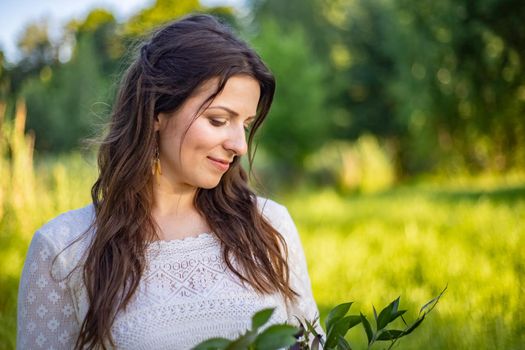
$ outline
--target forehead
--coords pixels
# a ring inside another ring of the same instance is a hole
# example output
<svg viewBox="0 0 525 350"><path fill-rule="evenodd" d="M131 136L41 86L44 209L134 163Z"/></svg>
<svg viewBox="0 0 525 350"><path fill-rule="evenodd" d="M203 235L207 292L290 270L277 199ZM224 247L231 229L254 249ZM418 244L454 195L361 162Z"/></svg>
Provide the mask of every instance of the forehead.
<svg viewBox="0 0 525 350"><path fill-rule="evenodd" d="M256 114L260 96L260 85L258 81L247 75L243 75L241 76L234 76L227 81L225 87L212 103L212 106L216 104L225 105L236 112L241 116L246 117L255 116Z"/></svg>
<svg viewBox="0 0 525 350"><path fill-rule="evenodd" d="M210 103L208 107L218 106L218 105L226 107L234 111L240 115L252 116L256 114L258 104L260 96L260 85L258 81L249 75L236 75L229 78L226 82L223 88ZM219 80L215 78L207 81L200 86L193 95L191 99L200 106L213 94L215 93L218 87Z"/></svg>

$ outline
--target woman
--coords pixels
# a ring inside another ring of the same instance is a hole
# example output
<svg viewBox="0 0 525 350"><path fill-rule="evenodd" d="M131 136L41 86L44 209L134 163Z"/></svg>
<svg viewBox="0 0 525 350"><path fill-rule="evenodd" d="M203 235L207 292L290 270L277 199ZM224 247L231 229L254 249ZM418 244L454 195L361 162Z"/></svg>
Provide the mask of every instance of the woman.
<svg viewBox="0 0 525 350"><path fill-rule="evenodd" d="M121 83L108 133L99 150L99 176L92 189L92 205L58 216L36 232L28 252L20 284L18 308L18 349L120 348L125 349L187 349L211 337L235 337L250 327L252 314L266 307L276 307L271 322L296 322L295 317L314 319L318 311L312 295L305 259L298 234L286 209L275 202L256 197L247 184L247 176L240 163L269 110L275 89L274 78L256 53L211 16L193 15L167 25L141 47L140 54L127 71Z"/></svg>

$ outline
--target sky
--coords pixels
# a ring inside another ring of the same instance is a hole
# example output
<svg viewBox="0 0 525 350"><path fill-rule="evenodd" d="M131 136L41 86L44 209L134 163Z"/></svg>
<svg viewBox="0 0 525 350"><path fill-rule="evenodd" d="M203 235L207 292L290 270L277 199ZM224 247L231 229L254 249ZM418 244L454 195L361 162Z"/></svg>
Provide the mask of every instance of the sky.
<svg viewBox="0 0 525 350"><path fill-rule="evenodd" d="M24 27L29 23L38 19L49 18L51 36L59 32L60 28L71 19L76 18L83 18L92 8L101 7L111 10L117 18L117 20L123 20L133 14L138 10L154 3L154 0L0 0L0 47L4 52L8 61L14 62L17 58L16 42ZM225 5L240 6L243 0L201 0L202 4L210 6L219 5Z"/></svg>

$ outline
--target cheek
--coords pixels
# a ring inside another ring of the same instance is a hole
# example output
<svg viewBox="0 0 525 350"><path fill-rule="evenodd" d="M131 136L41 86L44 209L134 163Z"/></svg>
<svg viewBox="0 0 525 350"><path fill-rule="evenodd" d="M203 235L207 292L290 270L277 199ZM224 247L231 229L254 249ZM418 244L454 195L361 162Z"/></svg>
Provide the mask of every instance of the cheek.
<svg viewBox="0 0 525 350"><path fill-rule="evenodd" d="M220 131L216 128L210 125L205 125L210 123L207 122L203 123L198 123L196 122L188 131L184 139L182 147L183 152L188 151L192 152L195 151L201 151L206 152L220 145L221 143L221 136Z"/></svg>
<svg viewBox="0 0 525 350"><path fill-rule="evenodd" d="M172 158L179 153L180 149L180 139L181 135L179 135L175 132L167 132L162 135L161 136L161 149L165 154L167 157Z"/></svg>

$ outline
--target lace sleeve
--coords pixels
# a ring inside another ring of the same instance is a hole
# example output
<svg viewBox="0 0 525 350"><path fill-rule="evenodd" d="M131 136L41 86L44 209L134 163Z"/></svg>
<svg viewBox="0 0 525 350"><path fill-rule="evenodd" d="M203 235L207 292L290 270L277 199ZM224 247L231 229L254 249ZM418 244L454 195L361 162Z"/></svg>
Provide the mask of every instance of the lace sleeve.
<svg viewBox="0 0 525 350"><path fill-rule="evenodd" d="M18 298L17 343L17 349L23 350L28 349L73 349L79 327L75 313L74 303L71 292L66 282L57 278L64 277L65 265L61 254L53 263L54 258L60 251L53 242L39 231L37 231L30 244L20 281Z"/></svg>
<svg viewBox="0 0 525 350"><path fill-rule="evenodd" d="M290 271L290 284L293 290L299 294L299 295L294 303L288 303L288 321L292 323L297 324L296 316L302 320L312 321L319 316L319 312L313 294L305 256L298 231L287 209L283 207L280 220L280 226L279 230L286 240L288 251L288 263Z"/></svg>
<svg viewBox="0 0 525 350"><path fill-rule="evenodd" d="M287 245L288 253L288 265L290 273L290 286L298 295L294 302L287 301L286 306L288 323L298 326L297 318L303 320L314 321L319 315L318 308L313 296L310 279L305 256L298 231L287 209L283 206L271 200L265 198L259 197L258 204L263 214L269 221L275 229L279 231L285 240ZM316 328L319 333L325 337L325 333L319 323Z"/></svg>

